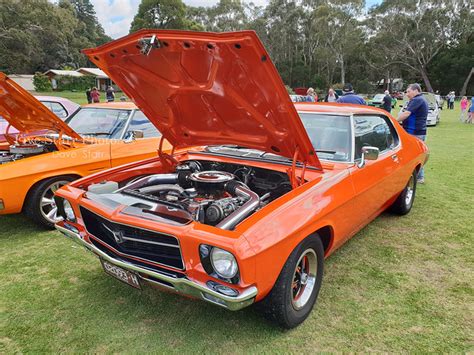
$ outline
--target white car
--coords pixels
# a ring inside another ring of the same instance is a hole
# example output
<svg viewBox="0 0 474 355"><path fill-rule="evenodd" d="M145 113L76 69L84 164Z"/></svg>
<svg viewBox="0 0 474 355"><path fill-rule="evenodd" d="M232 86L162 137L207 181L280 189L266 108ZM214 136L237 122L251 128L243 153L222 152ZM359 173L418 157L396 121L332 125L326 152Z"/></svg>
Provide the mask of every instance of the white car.
<svg viewBox="0 0 474 355"><path fill-rule="evenodd" d="M435 94L427 92L422 92L423 95L427 101L429 105L428 115L427 116L427 126L436 126L440 121L440 115L441 111L438 105L437 99ZM408 104L408 100L406 96L405 95L404 100L405 101L403 105L401 105L403 111L405 110Z"/></svg>

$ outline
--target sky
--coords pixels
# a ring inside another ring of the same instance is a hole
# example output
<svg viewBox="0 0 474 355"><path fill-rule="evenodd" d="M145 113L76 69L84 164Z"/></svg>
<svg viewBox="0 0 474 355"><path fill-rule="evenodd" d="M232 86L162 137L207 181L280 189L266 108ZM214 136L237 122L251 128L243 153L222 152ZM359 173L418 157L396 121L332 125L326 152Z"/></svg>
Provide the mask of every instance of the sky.
<svg viewBox="0 0 474 355"><path fill-rule="evenodd" d="M118 38L128 34L131 23L138 9L139 4L142 0L90 0L94 5L97 16L106 33L113 38ZM183 0L185 4L193 6L214 6L219 0ZM264 6L268 3L268 0L253 0L251 1L257 5ZM382 0L366 0L367 6L369 7L380 2Z"/></svg>

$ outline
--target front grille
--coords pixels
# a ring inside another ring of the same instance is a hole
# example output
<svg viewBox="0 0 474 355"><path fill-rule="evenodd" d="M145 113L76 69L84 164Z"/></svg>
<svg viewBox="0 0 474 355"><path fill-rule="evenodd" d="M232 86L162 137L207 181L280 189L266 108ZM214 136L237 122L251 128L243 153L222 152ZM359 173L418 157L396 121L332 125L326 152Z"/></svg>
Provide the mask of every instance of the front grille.
<svg viewBox="0 0 474 355"><path fill-rule="evenodd" d="M135 264L144 264L150 267L150 265L127 257L130 256L152 262L178 269L183 270L184 266L182 260L181 252L178 240L173 236L146 230L134 227L111 222L100 216L82 207L80 207L81 213L87 231L97 240L93 245L104 244L109 248L109 253L113 252L112 248L121 253L120 258L124 259ZM104 246L102 245L101 251Z"/></svg>

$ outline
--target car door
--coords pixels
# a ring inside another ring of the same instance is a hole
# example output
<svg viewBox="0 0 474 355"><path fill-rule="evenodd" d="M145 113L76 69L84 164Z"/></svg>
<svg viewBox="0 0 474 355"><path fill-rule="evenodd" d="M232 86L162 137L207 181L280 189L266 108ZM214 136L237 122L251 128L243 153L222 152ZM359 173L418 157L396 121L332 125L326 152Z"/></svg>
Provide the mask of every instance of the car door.
<svg viewBox="0 0 474 355"><path fill-rule="evenodd" d="M132 115L129 123L122 140L116 140L111 142L111 152L112 166L119 166L130 162L142 160L148 158L157 156L157 153L161 136L161 134L157 129L140 110L136 110ZM133 131L138 136L143 135L143 138L133 138Z"/></svg>
<svg viewBox="0 0 474 355"><path fill-rule="evenodd" d="M354 115L354 157L356 164L350 168L356 195L356 204L360 217L360 225L366 224L385 208L388 201L402 189L400 163L397 152L399 148L399 141L396 132L388 118L382 115ZM377 147L380 151L378 159L374 160L365 160L365 165L358 167L361 160L361 152L363 146L368 146Z"/></svg>

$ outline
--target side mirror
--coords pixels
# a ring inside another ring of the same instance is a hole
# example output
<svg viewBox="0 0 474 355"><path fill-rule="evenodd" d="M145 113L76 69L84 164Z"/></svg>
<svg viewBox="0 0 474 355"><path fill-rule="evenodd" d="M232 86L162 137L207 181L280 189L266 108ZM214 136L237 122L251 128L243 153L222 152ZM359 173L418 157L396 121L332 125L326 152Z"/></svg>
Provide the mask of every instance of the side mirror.
<svg viewBox="0 0 474 355"><path fill-rule="evenodd" d="M137 139L144 138L144 132L140 130L132 130L134 131L129 131L127 134L127 136L124 141L126 143L130 143Z"/></svg>
<svg viewBox="0 0 474 355"><path fill-rule="evenodd" d="M366 147L362 147L362 151L361 160L358 165L359 168L361 168L365 165L365 161L368 160L377 160L379 155L379 148L375 147L367 146Z"/></svg>

